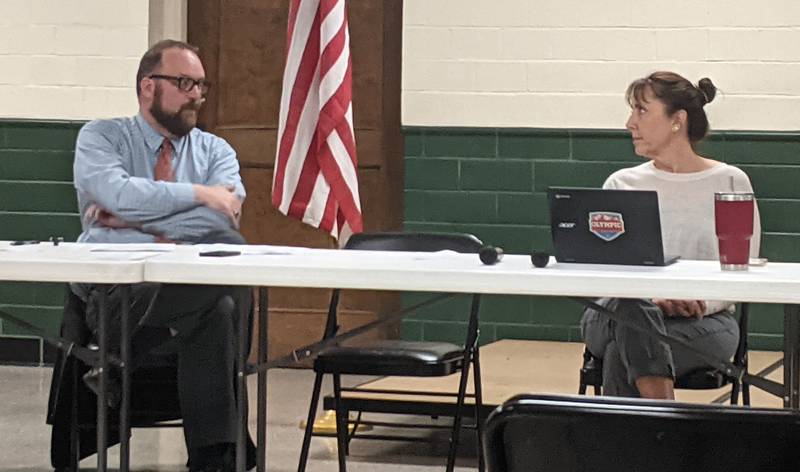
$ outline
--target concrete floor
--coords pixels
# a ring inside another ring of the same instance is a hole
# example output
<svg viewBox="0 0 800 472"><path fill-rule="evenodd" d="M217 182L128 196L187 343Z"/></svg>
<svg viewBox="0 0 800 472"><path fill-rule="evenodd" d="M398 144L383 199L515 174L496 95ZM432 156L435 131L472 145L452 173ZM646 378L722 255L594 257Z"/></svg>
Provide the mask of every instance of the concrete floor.
<svg viewBox="0 0 800 472"><path fill-rule="evenodd" d="M481 348L484 395L485 402L497 404L519 392L575 393L583 346L578 343L504 340ZM44 367L22 367L0 366L0 472L28 472L49 470L50 427L44 423L52 369ZM268 373L268 471L296 471L302 437L298 424L306 417L314 373L308 370L274 369ZM352 441L348 458L348 471L414 472L443 471L446 459L448 430L416 430L424 442ZM132 469L138 471L185 471L186 454L182 431L177 428L163 429L134 429L132 443ZM337 471L336 444L334 438L313 438L307 471ZM443 386L450 392L455 386L456 377L441 379L382 379L380 388L434 391ZM477 470L474 431L463 430L456 470ZM679 401L707 403L730 391L730 386L716 390L676 390ZM757 372L781 357L780 353L750 351L750 372ZM781 408L780 399L752 388L752 406ZM255 377L250 377L250 431L255 434ZM371 378L346 376L342 380L345 386L363 383ZM97 459L93 456L81 462L83 470L93 470ZM118 447L110 450L109 464L115 469L118 462ZM433 422L429 417L408 417L409 422ZM782 368L768 377L779 382L782 378ZM396 415L382 418L371 415L372 420L398 420ZM447 425L452 419L443 417L438 424ZM328 379L323 394L330 392L331 387Z"/></svg>
<svg viewBox="0 0 800 472"><path fill-rule="evenodd" d="M45 424L46 407L52 369L44 367L24 367L0 366L0 472L29 472L50 470L49 453L50 427ZM306 417L313 376L308 370L275 369L269 372L268 423L268 471L296 471L302 435L298 425ZM430 439L427 443L405 443L378 441L352 441L348 463L348 471L420 472L444 470L447 442L447 432L437 431L433 433L421 432ZM134 429L132 441L132 471L184 471L187 458L181 429L163 429ZM330 438L313 438L307 471L337 471L335 439ZM473 434L465 430L463 445L456 470L476 470ZM256 388L251 382L251 432L255 433L255 407L252 403ZM81 470L95 470L96 459L94 455L81 462ZM118 462L118 446L110 450L109 465L116 469ZM360 383L368 379L350 377L348 384Z"/></svg>

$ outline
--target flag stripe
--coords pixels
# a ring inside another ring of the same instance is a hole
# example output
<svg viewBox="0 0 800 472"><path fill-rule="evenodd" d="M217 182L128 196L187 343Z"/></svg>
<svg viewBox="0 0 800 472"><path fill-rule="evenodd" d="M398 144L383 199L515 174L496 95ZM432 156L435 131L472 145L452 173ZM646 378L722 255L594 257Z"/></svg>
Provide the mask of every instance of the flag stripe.
<svg viewBox="0 0 800 472"><path fill-rule="evenodd" d="M320 28L321 34L321 43L326 45L321 54L321 61L322 65L321 72L322 77L326 75L330 66L335 60L341 56L346 59L350 56L347 54L342 54L345 40L345 30L347 26L344 16L344 12L343 3L339 2L339 7L333 9L324 19Z"/></svg>
<svg viewBox="0 0 800 472"><path fill-rule="evenodd" d="M318 76L317 72L319 31L314 25L301 20L298 14L298 19L306 36L297 36L306 38L308 46L304 49L301 54L291 47L296 43L292 41L288 57L297 62L296 69L290 69L290 62L287 62L287 71L283 86L284 91L281 103L281 116L287 116L279 125L279 134L280 138L273 179L273 206L285 207L284 201L291 198L297 178L296 173L287 176L285 172L299 169L300 165L296 163L289 164L288 160L304 160L310 144L318 113L317 109L316 95L309 92L317 86ZM315 3L314 1L301 2L302 13L308 14L303 5ZM283 189L288 180L290 184L288 195Z"/></svg>
<svg viewBox="0 0 800 472"><path fill-rule="evenodd" d="M276 192L281 192L281 202L278 206L283 210L290 204L297 187L303 183L303 170L306 166L305 162L311 155L311 161L316 161L315 157L318 146L318 135L314 131L318 124L318 103L314 94L309 94L306 102L302 104L302 111L295 127L296 131L294 135L285 137L281 144L290 142L294 145L285 149L286 156L278 161L282 171L279 182L286 188L273 187L273 197ZM311 82L311 87L316 86L316 78ZM277 171L275 176L276 180L279 174Z"/></svg>
<svg viewBox="0 0 800 472"><path fill-rule="evenodd" d="M331 188L331 192L336 196L337 201L347 220L351 222L351 228L356 232L360 232L362 224L359 218L356 223L354 216L360 214L360 210L354 199L358 198L358 194L351 192L351 187L347 183L339 168L333 155L333 149L327 143L322 148L320 154L320 165L322 172Z"/></svg>
<svg viewBox="0 0 800 472"><path fill-rule="evenodd" d="M295 207L295 213L288 215L300 218L306 213L306 208L309 204L313 196L316 192L317 181L321 171L315 155L319 146L316 144L317 135L314 135L311 148L315 151L309 150L309 155L303 160L301 169L298 180L293 188L292 194L286 200L285 205Z"/></svg>
<svg viewBox="0 0 800 472"><path fill-rule="evenodd" d="M352 69L349 47L349 36L345 0L291 0L287 38L288 44L282 94L272 196L273 204L283 213L329 232L337 238L344 228L355 233L360 232L363 226L357 179L357 159L352 116Z"/></svg>
<svg viewBox="0 0 800 472"><path fill-rule="evenodd" d="M282 90L286 91L291 90L294 85L305 47L293 47L293 45L303 44L307 41L312 28L314 16L312 12L316 11L316 1L305 1L302 5L300 0L293 0L290 6L289 19L287 34L286 64ZM279 130L283 130L287 120L287 115L290 109L289 105L290 93L282 93L279 115ZM301 23L297 26L298 15ZM300 15L300 6L304 9Z"/></svg>
<svg viewBox="0 0 800 472"><path fill-rule="evenodd" d="M320 220L320 227L330 228L330 230L335 230L336 216L338 212L338 206L333 192L329 192L327 200L324 206L324 212Z"/></svg>
<svg viewBox="0 0 800 472"><path fill-rule="evenodd" d="M289 5L288 19L287 34L287 43L286 54L287 58L292 49L290 46L293 42L292 40L295 28L296 21L300 2L300 0L290 0Z"/></svg>

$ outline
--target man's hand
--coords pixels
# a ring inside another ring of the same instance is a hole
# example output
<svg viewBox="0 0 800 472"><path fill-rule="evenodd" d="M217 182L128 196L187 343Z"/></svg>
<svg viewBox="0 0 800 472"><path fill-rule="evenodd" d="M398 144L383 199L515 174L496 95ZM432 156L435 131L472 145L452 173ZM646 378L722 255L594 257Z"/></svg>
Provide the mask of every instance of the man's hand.
<svg viewBox="0 0 800 472"><path fill-rule="evenodd" d="M704 316L706 309L706 303L702 300L685 300L663 299L653 299L652 302L660 308L665 315L672 317L677 317L677 316L689 318L693 317L697 318L701 318Z"/></svg>
<svg viewBox="0 0 800 472"><path fill-rule="evenodd" d="M87 210L85 216L86 220L90 223L95 223L101 226L116 229L129 228L133 228L136 226L129 223L114 215L107 210L93 204Z"/></svg>
<svg viewBox="0 0 800 472"><path fill-rule="evenodd" d="M228 217L234 224L234 226L238 228L241 211L241 202L235 193L235 187L218 185L214 186L208 186L196 184L193 186L195 193L195 199L203 205L209 208L220 212Z"/></svg>

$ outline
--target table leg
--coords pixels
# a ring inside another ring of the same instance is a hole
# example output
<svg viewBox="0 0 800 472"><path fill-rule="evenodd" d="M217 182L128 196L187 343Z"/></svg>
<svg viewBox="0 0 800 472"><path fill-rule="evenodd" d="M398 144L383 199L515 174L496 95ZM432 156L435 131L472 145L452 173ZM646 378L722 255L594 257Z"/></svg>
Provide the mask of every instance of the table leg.
<svg viewBox="0 0 800 472"><path fill-rule="evenodd" d="M97 470L101 472L105 472L107 467L107 409L106 402L108 362L107 355L107 318L108 314L107 299L107 286L102 286L98 287L100 296L98 310L98 339L99 357L98 361L99 379L99 391L97 397Z"/></svg>
<svg viewBox="0 0 800 472"><path fill-rule="evenodd" d="M784 308L784 386L785 390L784 403L785 407L796 409L800 409L800 305L793 305L787 304Z"/></svg>
<svg viewBox="0 0 800 472"><path fill-rule="evenodd" d="M266 462L267 394L267 370L259 370L257 380L258 387L257 426L257 436L256 440L257 448L257 468L258 472L266 472ZM267 362L268 358L268 288L264 287L260 287L258 291L259 297L259 330L258 361L259 367Z"/></svg>
<svg viewBox="0 0 800 472"><path fill-rule="evenodd" d="M237 392L237 429L236 452L236 461L235 468L237 472L244 472L246 465L246 449L245 440L247 433L247 419L246 372L247 354L246 349L247 343L247 327L249 316L242 307L238 314L238 333L237 340L238 352L236 364L236 370L237 376L236 380Z"/></svg>
<svg viewBox="0 0 800 472"><path fill-rule="evenodd" d="M126 285L120 285L117 289L121 291L121 304L120 308L121 324L120 328L121 332L121 344L120 348L121 362L121 402L119 416L120 452L120 461L119 466L121 472L127 472L129 469L130 451L130 391L131 387L130 382L130 325L129 321L130 315L130 286Z"/></svg>

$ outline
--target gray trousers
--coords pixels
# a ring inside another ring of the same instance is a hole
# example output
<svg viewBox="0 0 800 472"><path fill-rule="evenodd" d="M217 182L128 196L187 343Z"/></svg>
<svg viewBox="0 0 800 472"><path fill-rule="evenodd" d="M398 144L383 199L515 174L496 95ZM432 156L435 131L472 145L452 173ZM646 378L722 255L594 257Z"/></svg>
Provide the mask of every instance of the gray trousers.
<svg viewBox="0 0 800 472"><path fill-rule="evenodd" d="M674 378L697 368L709 365L696 354L679 345L669 345L634 329L611 320L608 316L588 307L584 313L581 325L583 336L587 349L596 357L603 359L603 394L614 396L639 397L639 393L635 385L636 378L646 376L658 376ZM700 318L666 317L657 306L647 300L605 298L597 302L648 331L664 334L684 341L705 353L724 359L730 359L734 354L738 345L739 329L735 318L726 311Z"/></svg>

